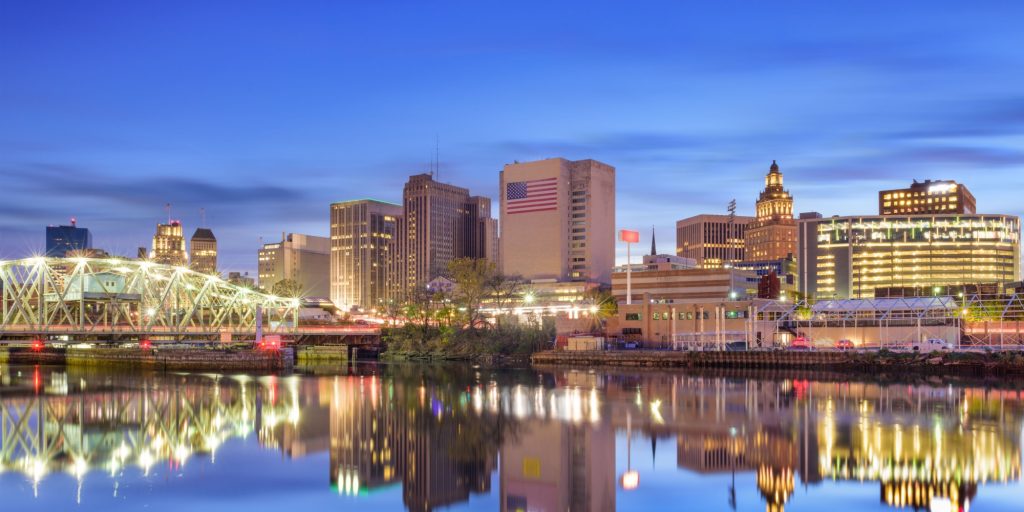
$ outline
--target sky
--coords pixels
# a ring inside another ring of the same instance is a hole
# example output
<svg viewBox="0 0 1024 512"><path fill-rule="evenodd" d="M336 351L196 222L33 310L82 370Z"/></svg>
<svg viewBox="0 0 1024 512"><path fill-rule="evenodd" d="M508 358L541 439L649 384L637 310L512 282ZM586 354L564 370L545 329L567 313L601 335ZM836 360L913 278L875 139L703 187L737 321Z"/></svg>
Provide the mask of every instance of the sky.
<svg viewBox="0 0 1024 512"><path fill-rule="evenodd" d="M282 232L328 235L330 202L366 197L398 202L407 176L426 171L437 147L440 180L467 187L474 193L498 199L498 173L506 163L553 157L597 159L617 167L617 227L643 230L642 246L655 226L661 252L673 252L675 220L702 213L720 213L736 198L740 214L751 214L769 164L777 159L797 210L833 215L875 214L878 190L906 186L914 179L955 179L969 186L981 212L1024 215L1024 2L883 1L696 2L250 1L188 2L0 0L0 259L43 252L45 225L66 224L71 216L93 232L94 245L125 256L150 243L156 224L167 219L166 202L191 236L205 208L207 224L219 238L221 271L255 271L258 244L279 240Z"/></svg>

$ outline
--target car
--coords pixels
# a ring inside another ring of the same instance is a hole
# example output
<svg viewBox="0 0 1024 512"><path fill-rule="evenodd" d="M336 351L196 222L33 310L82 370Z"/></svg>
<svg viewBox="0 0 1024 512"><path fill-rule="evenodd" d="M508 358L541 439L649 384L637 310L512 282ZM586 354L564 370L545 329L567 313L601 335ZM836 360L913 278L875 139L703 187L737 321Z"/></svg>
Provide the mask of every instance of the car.
<svg viewBox="0 0 1024 512"><path fill-rule="evenodd" d="M836 341L835 346L836 350L851 350L855 348L855 346L851 340L847 339L841 339Z"/></svg>
<svg viewBox="0 0 1024 512"><path fill-rule="evenodd" d="M808 351L813 350L810 340L802 336L800 336L793 339L788 348L788 350L797 351Z"/></svg>
<svg viewBox="0 0 1024 512"><path fill-rule="evenodd" d="M953 346L943 339L928 339L926 340L917 342L912 345L912 350L916 352L930 352L934 351L951 350Z"/></svg>

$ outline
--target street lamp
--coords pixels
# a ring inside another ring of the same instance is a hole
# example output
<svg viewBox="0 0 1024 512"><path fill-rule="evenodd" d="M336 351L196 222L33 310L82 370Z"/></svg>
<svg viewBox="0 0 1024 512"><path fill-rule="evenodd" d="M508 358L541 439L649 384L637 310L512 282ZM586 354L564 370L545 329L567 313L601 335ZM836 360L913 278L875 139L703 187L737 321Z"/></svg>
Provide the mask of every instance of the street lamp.
<svg viewBox="0 0 1024 512"><path fill-rule="evenodd" d="M529 292L525 294L524 298L524 302L527 304L531 304L535 301L535 297L533 293Z"/></svg>

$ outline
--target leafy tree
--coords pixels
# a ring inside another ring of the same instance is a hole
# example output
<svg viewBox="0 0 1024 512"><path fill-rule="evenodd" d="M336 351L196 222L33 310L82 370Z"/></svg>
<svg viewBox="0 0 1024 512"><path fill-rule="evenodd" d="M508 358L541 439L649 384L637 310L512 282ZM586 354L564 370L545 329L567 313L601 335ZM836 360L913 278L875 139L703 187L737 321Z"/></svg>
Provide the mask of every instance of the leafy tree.
<svg viewBox="0 0 1024 512"><path fill-rule="evenodd" d="M498 274L495 264L491 261L486 259L459 258L449 262L448 271L456 285L452 293L452 300L466 319L468 327L472 332L482 320L480 310L482 302L488 295L491 284Z"/></svg>
<svg viewBox="0 0 1024 512"><path fill-rule="evenodd" d="M298 282L292 279L283 279L273 284L271 290L271 294L281 297L292 298L298 298L302 297L302 287Z"/></svg>

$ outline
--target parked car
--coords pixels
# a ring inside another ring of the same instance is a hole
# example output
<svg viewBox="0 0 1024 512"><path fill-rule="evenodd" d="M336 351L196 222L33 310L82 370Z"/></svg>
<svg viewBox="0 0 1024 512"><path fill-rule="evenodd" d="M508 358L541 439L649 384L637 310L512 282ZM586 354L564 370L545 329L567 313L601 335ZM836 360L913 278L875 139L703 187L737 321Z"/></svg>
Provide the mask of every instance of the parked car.
<svg viewBox="0 0 1024 512"><path fill-rule="evenodd" d="M943 339L927 339L927 340L915 342L912 346L912 350L916 352L930 352L935 351L950 350L954 347Z"/></svg>
<svg viewBox="0 0 1024 512"><path fill-rule="evenodd" d="M813 350L810 340L802 336L793 339L788 348L788 350L799 351L808 351Z"/></svg>
<svg viewBox="0 0 1024 512"><path fill-rule="evenodd" d="M847 350L851 350L855 348L855 346L851 340L847 339L841 339L836 341L835 348L842 351Z"/></svg>

